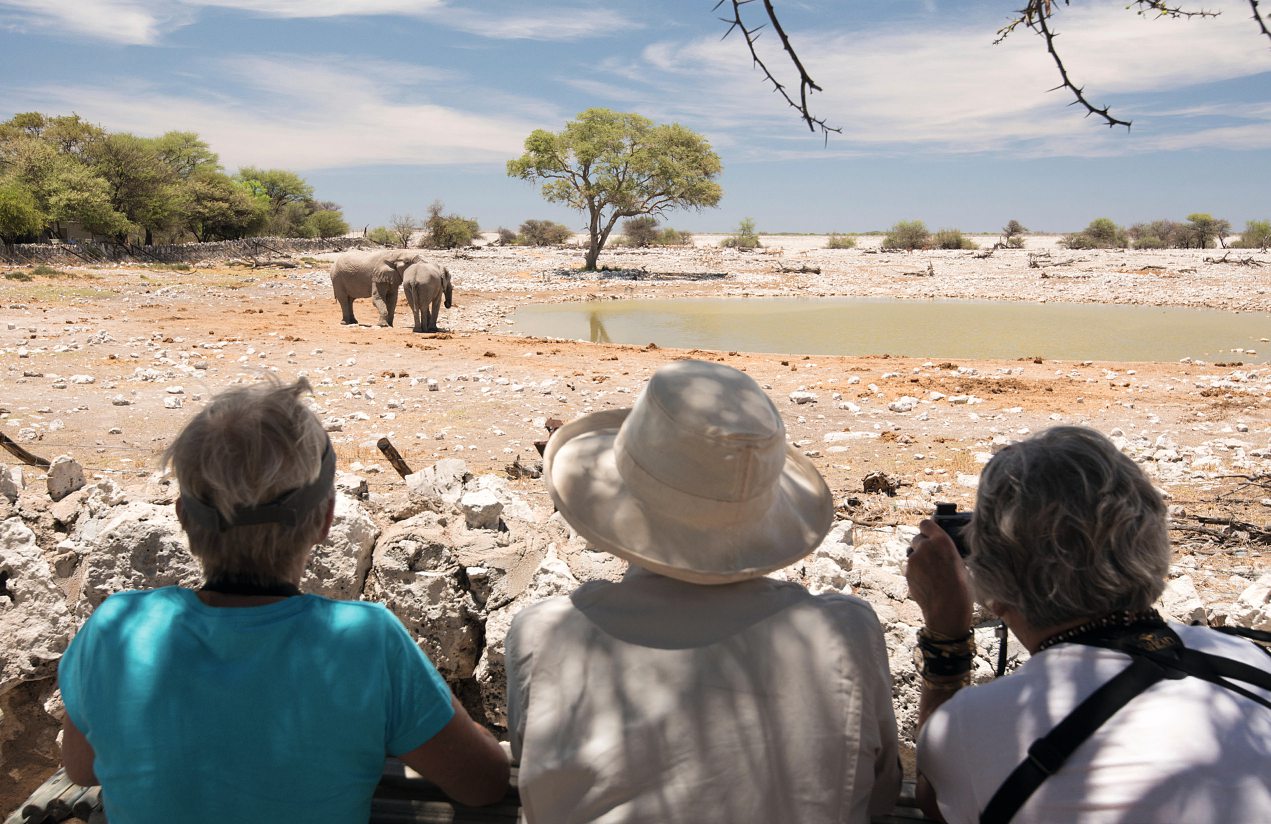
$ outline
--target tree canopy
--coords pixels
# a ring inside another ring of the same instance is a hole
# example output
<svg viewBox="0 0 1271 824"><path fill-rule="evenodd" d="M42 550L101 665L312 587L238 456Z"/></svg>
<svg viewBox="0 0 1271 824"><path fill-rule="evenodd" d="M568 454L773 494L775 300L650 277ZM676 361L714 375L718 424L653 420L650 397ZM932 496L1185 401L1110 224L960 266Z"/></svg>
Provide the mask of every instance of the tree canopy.
<svg viewBox="0 0 1271 824"><path fill-rule="evenodd" d="M616 112L603 108L591 108L581 113L560 132L537 129L525 139L525 154L507 163L507 175L542 184L542 197L587 213L589 244L585 259L587 269L595 269L599 255L618 220L641 215L657 215L674 208L701 208L718 205L723 191L715 179L723 168L706 138L678 124L657 124L637 114Z"/></svg>
<svg viewBox="0 0 1271 824"><path fill-rule="evenodd" d="M337 205L314 200L312 187L292 171L244 167L233 179L222 170L217 154L195 132L171 131L152 139L124 132L110 132L75 115L55 116L26 111L0 124L0 236L8 243L60 232L73 222L92 234L118 240L163 241L232 239L261 233L307 237L339 235L349 231Z"/></svg>

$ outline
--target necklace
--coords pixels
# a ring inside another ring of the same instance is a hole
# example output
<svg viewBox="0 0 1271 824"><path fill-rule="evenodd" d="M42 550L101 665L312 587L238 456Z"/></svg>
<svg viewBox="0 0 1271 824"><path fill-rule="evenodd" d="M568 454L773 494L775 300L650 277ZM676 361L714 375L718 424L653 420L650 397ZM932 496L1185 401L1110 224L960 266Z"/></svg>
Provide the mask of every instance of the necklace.
<svg viewBox="0 0 1271 824"><path fill-rule="evenodd" d="M291 597L301 595L300 589L294 584L286 583L261 584L234 578L220 578L207 581L199 590L229 595Z"/></svg>
<svg viewBox="0 0 1271 824"><path fill-rule="evenodd" d="M1111 613L1060 633L1045 640L1038 645L1036 653L1061 643L1084 640L1090 637L1105 637L1126 634L1135 629L1164 627L1164 621L1154 608L1140 612L1123 610Z"/></svg>

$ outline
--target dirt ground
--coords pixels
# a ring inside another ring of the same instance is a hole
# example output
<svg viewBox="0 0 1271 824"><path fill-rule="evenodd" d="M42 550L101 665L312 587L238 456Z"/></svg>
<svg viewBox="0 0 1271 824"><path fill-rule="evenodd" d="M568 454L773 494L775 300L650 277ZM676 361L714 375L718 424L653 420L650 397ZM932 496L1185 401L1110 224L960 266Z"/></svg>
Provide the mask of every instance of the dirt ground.
<svg viewBox="0 0 1271 824"><path fill-rule="evenodd" d="M1173 451L1157 465L1171 470L1155 479L1169 496L1179 549L1203 560L1202 586L1222 590L1229 575L1254 576L1268 569L1264 548L1271 538L1271 384L1265 364L1230 362L958 361L881 354L837 357L704 351L520 337L503 332L516 305L600 298L806 294L1128 302L1266 312L1271 304L1271 268L1206 268L1201 256L1050 258L1054 246L982 260L964 252L898 257L866 249L829 255L798 239L778 255L740 255L709 247L670 252L616 251L601 258L619 272L583 274L577 250L483 250L440 254L456 276L455 308L443 310L440 334L412 334L403 300L395 327L342 326L321 255L256 266L227 261L183 271L156 265L61 266L41 275L28 266L0 266L0 431L39 457L73 456L91 476L110 477L124 486L143 482L182 423L216 391L272 370L288 381L304 373L315 386L315 407L331 432L341 468L368 479L372 493L400 488L401 480L375 445L387 436L414 471L444 457L462 457L473 473L505 473L513 463L533 467L546 420L631 404L651 372L672 358L693 357L720 361L751 373L771 394L785 419L791 441L813 457L849 518L877 524L915 523L929 509L931 490L968 508L974 501L973 479L996 446L1057 423L1085 424L1136 443L1138 452ZM532 504L548 507L541 480L525 477L513 481ZM882 471L895 495L866 494L866 477ZM1034 255L1063 267L1053 279L1037 275ZM929 263L945 274L939 280L912 277ZM362 322L376 317L368 300L355 304ZM782 272L795 266L818 266L821 274ZM816 401L795 403L794 392L813 392ZM15 466L18 459L0 451L0 467ZM25 468L27 483L41 483L38 469ZM1188 463L1217 450L1219 461Z"/></svg>
<svg viewBox="0 0 1271 824"><path fill-rule="evenodd" d="M715 359L749 372L769 391L785 418L790 440L810 453L838 497L859 497L865 476L881 470L900 484L900 496L920 481L944 482L952 499L969 507L975 494L957 476L974 475L994 446L1057 423L1078 423L1187 448L1237 434L1255 449L1271 446L1271 398L1258 364L1178 362L949 361L885 355L842 357L712 352L499 335L517 304L625 296L666 297L749 294L854 294L865 281L887 293L889 260L862 250L847 258L814 258L824 275L789 275L774 271L791 260L764 254L721 259L718 249L698 248L651 259L671 271L649 278L650 257L609 256L645 271L645 278L583 275L574 251L496 250L483 259L475 253L446 253L456 281L455 308L442 311L441 334L412 334L404 300L394 327L341 325L323 260L309 258L256 268L233 262L181 272L152 265L64 266L54 275L34 275L29 267L0 266L0 430L41 457L73 456L92 474L109 475L124 485L143 480L183 421L217 390L271 369L287 380L304 373L314 383L317 408L331 430L342 468L366 475L373 491L401 483L375 444L388 436L413 470L444 457L463 457L473 472L502 472L516 459L532 464L545 420L630 404L650 373L673 357ZM1027 299L1026 281L1008 272L1008 285L982 277L989 264L962 252L936 262L954 273L941 288L956 297ZM1249 302L1247 286L1229 285L1230 296L1191 289L1176 276L1170 288L1144 287L1139 301L1226 307ZM1168 484L1175 503L1183 507L1214 504L1240 482L1191 473ZM1266 525L1265 491L1233 516ZM1259 303L1271 302L1271 271L1251 274ZM890 404L907 396L919 402L912 412L894 412ZM539 481L519 481L527 495L545 500ZM361 322L376 318L369 300L355 303ZM798 390L816 394L816 402L796 405L789 397ZM903 278L889 291L909 297L913 278ZM1124 289L1105 289L1105 300L1126 300ZM1248 387L1228 380L1232 372L1255 378ZM695 273L731 271L726 277L701 278ZM907 258L896 266L914 267L922 262Z"/></svg>

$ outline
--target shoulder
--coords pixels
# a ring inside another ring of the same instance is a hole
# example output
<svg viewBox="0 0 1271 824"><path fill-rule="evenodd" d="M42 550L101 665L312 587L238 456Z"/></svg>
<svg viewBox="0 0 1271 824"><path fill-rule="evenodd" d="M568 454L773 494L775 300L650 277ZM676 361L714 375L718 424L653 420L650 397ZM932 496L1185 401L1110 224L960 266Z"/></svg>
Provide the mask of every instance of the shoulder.
<svg viewBox="0 0 1271 824"><path fill-rule="evenodd" d="M1181 625L1171 624L1171 628L1176 630L1185 647L1243 662L1261 669L1271 671L1271 657L1250 640L1202 626Z"/></svg>

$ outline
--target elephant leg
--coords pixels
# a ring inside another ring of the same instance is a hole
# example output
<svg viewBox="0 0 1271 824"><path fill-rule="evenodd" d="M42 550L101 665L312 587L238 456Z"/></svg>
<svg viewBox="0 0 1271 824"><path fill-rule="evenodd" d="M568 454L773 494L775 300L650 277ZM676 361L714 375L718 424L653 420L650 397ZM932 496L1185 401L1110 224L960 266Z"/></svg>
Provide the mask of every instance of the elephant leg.
<svg viewBox="0 0 1271 824"><path fill-rule="evenodd" d="M345 325L353 325L357 323L356 319L353 312L352 299L346 296L336 298L341 306L342 316L341 323Z"/></svg>
<svg viewBox="0 0 1271 824"><path fill-rule="evenodd" d="M385 326L391 326L391 312L387 304L385 292L376 285L372 290L371 298L380 318L380 325Z"/></svg>
<svg viewBox="0 0 1271 824"><path fill-rule="evenodd" d="M439 294L431 301L429 316L430 331L434 332L438 332L438 323L441 300L441 295Z"/></svg>
<svg viewBox="0 0 1271 824"><path fill-rule="evenodd" d="M396 286L385 294L386 315L387 326L393 326L396 308L399 297Z"/></svg>

